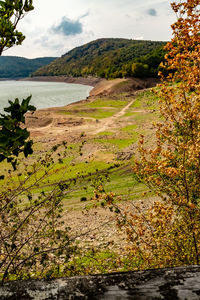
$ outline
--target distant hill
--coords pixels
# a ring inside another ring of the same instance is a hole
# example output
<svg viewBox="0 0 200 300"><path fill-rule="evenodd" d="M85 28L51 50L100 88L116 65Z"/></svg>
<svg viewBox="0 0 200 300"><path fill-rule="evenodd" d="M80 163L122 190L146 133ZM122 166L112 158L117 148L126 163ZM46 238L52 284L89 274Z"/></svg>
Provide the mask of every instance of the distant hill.
<svg viewBox="0 0 200 300"><path fill-rule="evenodd" d="M141 77L157 77L158 67L164 56L163 47L166 43L155 41L146 41L115 38L105 38L96 40L79 47L75 48L49 64L41 68L32 74L34 76L45 76L64 75L77 77L78 76L93 76L109 78L113 78L130 76Z"/></svg>
<svg viewBox="0 0 200 300"><path fill-rule="evenodd" d="M55 57L45 57L41 58L29 59L21 57L11 56L0 56L0 78L14 78L27 77L33 72L39 68L50 63L57 58Z"/></svg>

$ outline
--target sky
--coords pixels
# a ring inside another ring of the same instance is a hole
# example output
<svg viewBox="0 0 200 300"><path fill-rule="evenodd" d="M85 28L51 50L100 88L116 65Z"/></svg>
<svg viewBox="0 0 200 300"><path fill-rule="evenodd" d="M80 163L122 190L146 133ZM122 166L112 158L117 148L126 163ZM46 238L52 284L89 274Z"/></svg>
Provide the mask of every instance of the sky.
<svg viewBox="0 0 200 300"><path fill-rule="evenodd" d="M21 46L16 46L4 52L4 55L12 55L30 58L49 56L57 57L63 55L73 48L84 44L99 38L122 38L146 40L166 41L171 39L171 30L170 25L175 21L175 17L170 5L170 0L165 1L163 0L55 0L33 0L34 10L30 12L22 19L18 25L18 29L25 34L26 38Z"/></svg>

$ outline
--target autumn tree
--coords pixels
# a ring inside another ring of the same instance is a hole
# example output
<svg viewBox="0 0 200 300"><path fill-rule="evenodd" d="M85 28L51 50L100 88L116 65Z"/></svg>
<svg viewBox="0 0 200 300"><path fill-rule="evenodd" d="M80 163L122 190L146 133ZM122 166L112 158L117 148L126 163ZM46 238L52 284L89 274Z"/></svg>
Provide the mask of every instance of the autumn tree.
<svg viewBox="0 0 200 300"><path fill-rule="evenodd" d="M172 26L173 38L165 47L166 52L165 61L162 66L168 75L166 79L161 73L162 81L158 93L160 105L161 121L155 125L156 129L156 145L154 149L146 149L145 144L145 137L142 135L139 145L140 158L135 163L134 170L139 180L145 183L150 189L156 193L158 200L152 202L149 208L143 210L140 205L135 205L133 210L128 212L118 220L122 227L126 227L128 238L131 243L131 250L134 257L138 257L143 267L163 267L187 264L199 264L200 254L200 0L187 0L172 4L172 8L177 16L177 20Z"/></svg>

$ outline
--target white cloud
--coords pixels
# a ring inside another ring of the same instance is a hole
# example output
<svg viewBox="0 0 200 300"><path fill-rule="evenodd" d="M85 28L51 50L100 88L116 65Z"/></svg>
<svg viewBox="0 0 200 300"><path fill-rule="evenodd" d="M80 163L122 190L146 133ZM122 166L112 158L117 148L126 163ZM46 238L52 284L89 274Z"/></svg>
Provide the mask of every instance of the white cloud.
<svg viewBox="0 0 200 300"><path fill-rule="evenodd" d="M155 40L169 40L171 35L170 25L175 19L170 6L169 1L157 0L80 0L73 1L69 0L57 0L56 3L52 0L34 0L35 10L27 15L21 22L18 28L27 36L22 46L15 47L5 52L5 55L15 55L28 57L51 56L59 56L65 53L72 48L98 38L109 37L139 38ZM48 29L54 28L54 33ZM61 34L55 34L56 29Z"/></svg>

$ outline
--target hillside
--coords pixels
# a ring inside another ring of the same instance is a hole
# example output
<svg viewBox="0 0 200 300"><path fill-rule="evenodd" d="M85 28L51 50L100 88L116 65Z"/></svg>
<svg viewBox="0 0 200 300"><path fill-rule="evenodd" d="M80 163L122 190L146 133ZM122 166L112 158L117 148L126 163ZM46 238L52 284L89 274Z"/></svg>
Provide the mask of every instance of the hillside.
<svg viewBox="0 0 200 300"><path fill-rule="evenodd" d="M33 72L39 68L50 63L54 60L55 60L55 57L45 57L41 58L29 59L21 57L11 56L0 56L0 78L12 78L27 77Z"/></svg>
<svg viewBox="0 0 200 300"><path fill-rule="evenodd" d="M157 77L158 67L164 56L163 47L165 43L156 41L148 41L134 40L115 38L110 38L108 39L99 39L79 47L75 48L54 61L48 65L41 68L32 74L34 76L64 75L77 77L78 76L94 76L106 78L113 78L130 76L137 77Z"/></svg>

